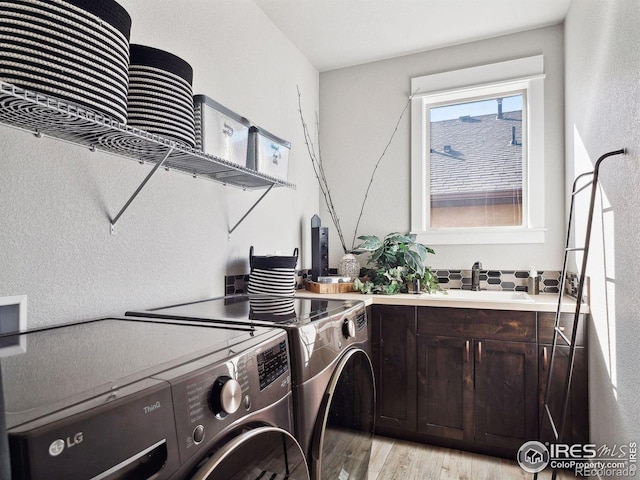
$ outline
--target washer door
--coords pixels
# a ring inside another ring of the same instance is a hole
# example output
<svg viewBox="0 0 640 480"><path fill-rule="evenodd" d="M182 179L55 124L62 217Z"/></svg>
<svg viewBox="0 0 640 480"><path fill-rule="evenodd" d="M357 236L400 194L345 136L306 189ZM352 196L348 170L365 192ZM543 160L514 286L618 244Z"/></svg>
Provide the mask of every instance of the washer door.
<svg viewBox="0 0 640 480"><path fill-rule="evenodd" d="M367 479L374 428L375 398L375 388L372 363L367 353L360 349L351 349L345 353L334 372L322 402L314 431L311 465L314 480L328 479L353 480Z"/></svg>
<svg viewBox="0 0 640 480"><path fill-rule="evenodd" d="M278 428L270 427L259 427L245 432L234 438L213 454L196 472L190 479L195 480L254 480L258 478L286 478L290 480L309 480L309 474L303 452L298 442L286 431Z"/></svg>

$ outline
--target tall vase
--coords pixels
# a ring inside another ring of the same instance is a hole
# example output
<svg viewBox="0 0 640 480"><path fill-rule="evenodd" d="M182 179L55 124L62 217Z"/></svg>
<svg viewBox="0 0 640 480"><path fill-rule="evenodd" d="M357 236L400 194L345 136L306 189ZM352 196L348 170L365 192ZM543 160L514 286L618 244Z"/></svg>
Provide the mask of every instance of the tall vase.
<svg viewBox="0 0 640 480"><path fill-rule="evenodd" d="M339 276L350 277L352 281L359 276L360 269L360 265L355 255L351 253L346 253L339 261L337 270Z"/></svg>

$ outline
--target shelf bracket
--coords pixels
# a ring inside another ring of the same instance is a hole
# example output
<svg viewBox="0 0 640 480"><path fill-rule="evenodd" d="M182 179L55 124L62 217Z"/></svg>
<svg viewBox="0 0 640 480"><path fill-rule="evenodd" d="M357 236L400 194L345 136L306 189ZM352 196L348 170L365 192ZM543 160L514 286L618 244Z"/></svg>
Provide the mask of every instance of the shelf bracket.
<svg viewBox="0 0 640 480"><path fill-rule="evenodd" d="M116 216L111 220L110 225L110 231L112 235L116 235L116 224L122 215L124 213L146 184L155 173L165 162L173 151L173 147L170 147L161 161L155 164L153 168L138 187Z"/></svg>
<svg viewBox="0 0 640 480"><path fill-rule="evenodd" d="M246 218L253 210L264 198L271 190L275 185L276 184L273 184L269 186L269 187L263 194L249 209L240 219L228 232L228 238L230 239L233 232Z"/></svg>

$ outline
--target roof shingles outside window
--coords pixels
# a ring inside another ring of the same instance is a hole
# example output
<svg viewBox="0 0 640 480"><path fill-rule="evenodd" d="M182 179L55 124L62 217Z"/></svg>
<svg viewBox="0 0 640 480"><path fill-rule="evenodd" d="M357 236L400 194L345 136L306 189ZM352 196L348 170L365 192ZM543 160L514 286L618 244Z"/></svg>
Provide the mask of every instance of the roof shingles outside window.
<svg viewBox="0 0 640 480"><path fill-rule="evenodd" d="M439 121L430 123L430 167L431 177L430 188L432 207L512 203L514 196L520 197L522 193L522 111L505 112L500 119L494 114Z"/></svg>

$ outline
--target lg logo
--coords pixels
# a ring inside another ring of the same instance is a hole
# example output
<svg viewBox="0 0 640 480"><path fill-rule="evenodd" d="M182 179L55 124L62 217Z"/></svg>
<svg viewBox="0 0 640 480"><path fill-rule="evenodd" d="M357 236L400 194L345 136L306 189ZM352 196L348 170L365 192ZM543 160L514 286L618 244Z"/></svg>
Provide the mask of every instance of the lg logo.
<svg viewBox="0 0 640 480"><path fill-rule="evenodd" d="M49 454L52 456L57 456L62 453L65 447L65 443L63 439L58 439L53 442L52 443L49 448Z"/></svg>
<svg viewBox="0 0 640 480"><path fill-rule="evenodd" d="M65 447L70 448L79 444L83 442L83 432L78 432L72 437L67 437L66 440L60 439L53 441L49 447L49 454L54 457L60 455L64 451Z"/></svg>

